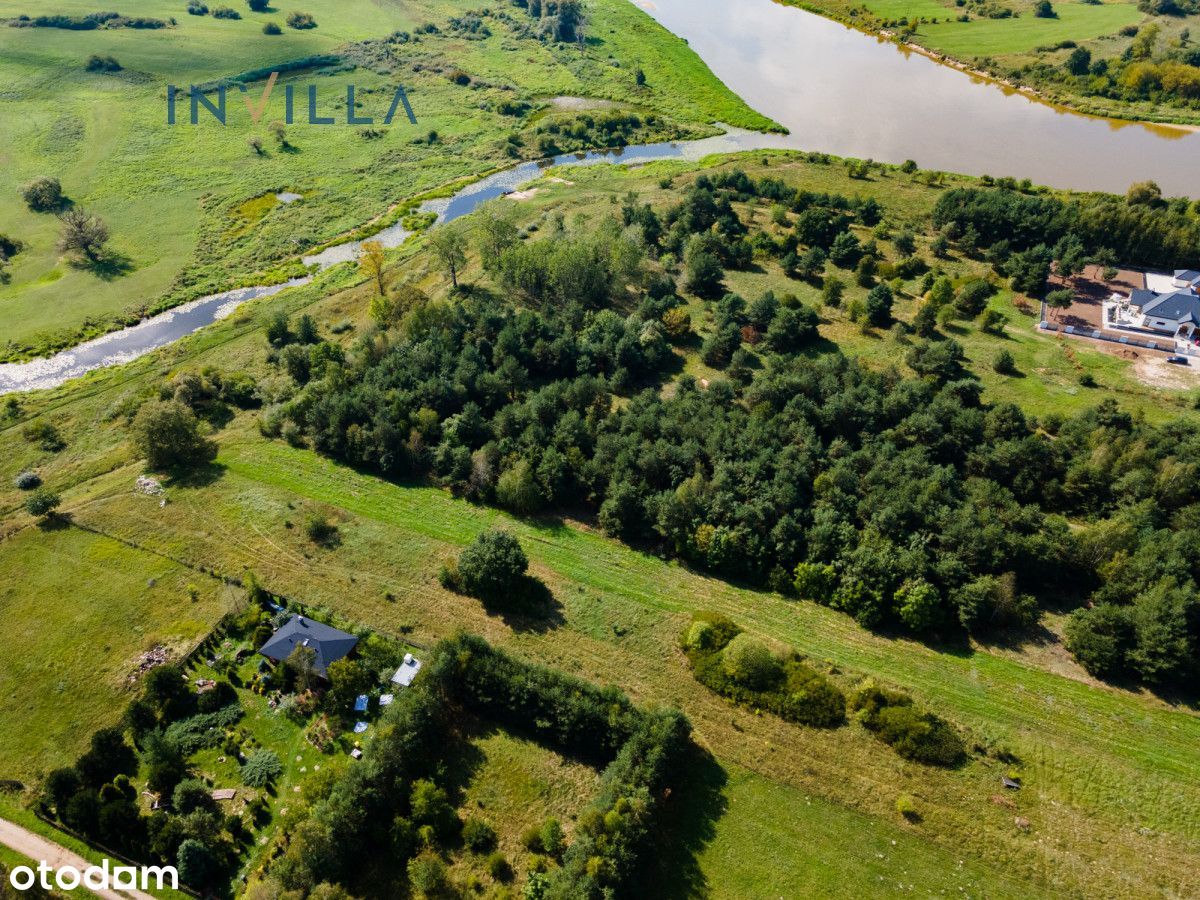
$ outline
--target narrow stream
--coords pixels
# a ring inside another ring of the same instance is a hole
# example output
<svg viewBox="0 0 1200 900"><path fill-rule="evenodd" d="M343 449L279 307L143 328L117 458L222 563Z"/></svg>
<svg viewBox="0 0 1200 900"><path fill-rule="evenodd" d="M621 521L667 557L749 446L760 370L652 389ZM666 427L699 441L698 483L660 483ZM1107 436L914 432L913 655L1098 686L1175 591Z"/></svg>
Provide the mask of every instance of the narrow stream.
<svg viewBox="0 0 1200 900"><path fill-rule="evenodd" d="M198 298L134 325L69 348L50 357L19 363L0 364L0 394L50 388L99 368L129 362L228 316L244 302L276 294L287 288L309 283L311 276L276 285L243 288ZM699 159L710 153L738 150L753 144L760 134L731 128L726 134L694 141L668 142L629 147L616 150L563 155L547 160L520 164L472 183L451 197L422 203L419 211L436 213L440 224L468 214L485 202L500 196L533 179L550 166L576 166L607 162L645 162L662 159ZM316 265L322 270L357 258L362 241L349 241L302 258L306 265ZM401 245L412 233L398 223L370 238L390 248Z"/></svg>

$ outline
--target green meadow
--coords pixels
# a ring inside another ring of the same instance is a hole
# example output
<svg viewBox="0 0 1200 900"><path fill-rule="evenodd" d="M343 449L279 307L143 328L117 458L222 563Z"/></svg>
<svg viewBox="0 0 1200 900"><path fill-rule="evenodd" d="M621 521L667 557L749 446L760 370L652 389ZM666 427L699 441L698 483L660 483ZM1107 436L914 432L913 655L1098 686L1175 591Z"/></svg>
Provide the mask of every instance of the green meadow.
<svg viewBox="0 0 1200 900"><path fill-rule="evenodd" d="M1138 23L1144 17L1135 4L1119 2L1092 4L1072 2L1055 4L1056 18L1040 18L1027 13L1018 18L996 19L978 18L966 23L943 20L935 24L924 24L918 29L922 45L957 58L1026 54L1042 46L1054 45L1064 40L1087 41L1115 34L1124 26ZM908 16L929 14L909 12ZM900 8L903 4L889 4ZM874 4L868 4L874 12Z"/></svg>
<svg viewBox="0 0 1200 900"><path fill-rule="evenodd" d="M818 0L778 0L836 20L855 28L923 48L955 65L982 72L1013 87L1030 90L1041 100L1087 114L1122 120L1190 125L1197 124L1196 111L1188 90L1127 91L1123 72L1139 28L1153 26L1153 38L1143 56L1157 62L1180 62L1193 66L1188 54L1190 35L1200 24L1200 13L1180 5L1173 8L1118 0L1052 0L1050 15L1036 15L1033 0ZM1091 62L1104 62L1101 68L1077 77L1065 71L1064 63L1075 48L1087 49Z"/></svg>
<svg viewBox="0 0 1200 900"><path fill-rule="evenodd" d="M360 3L279 1L268 14L243 9L239 21L187 15L183 3L153 0L139 5L138 14L177 20L170 28L89 30L0 27L0 78L6 97L0 139L0 217L6 233L27 245L13 260L8 284L0 283L0 357L19 358L47 352L205 293L295 274L299 254L380 216L402 198L512 161L505 149L510 133L525 141L518 155L539 156L532 130L536 111L550 97L579 95L616 101L627 110L661 117L648 136L702 134L712 121L762 128L773 126L728 91L690 50L626 0L596 0L588 5L592 39L584 46L549 44L518 34L516 18L489 17L490 37L470 40L447 24L475 6L460 0ZM78 267L58 253L56 217L26 209L19 188L38 176L57 176L71 202L101 216L109 224L111 258L105 266ZM256 126L242 100L259 103L266 76L252 80L245 95L230 89L224 127L201 107L199 125L189 125L186 97L179 100L177 125L167 126L166 85L187 86L333 53L343 62L283 72ZM359 114L382 122L398 82L406 89L419 124L413 126L402 116L373 134L345 124L347 87L355 86ZM300 9L315 16L317 28L265 36L262 26ZM267 125L284 117L284 88L296 90L296 123L287 129L288 147L278 146ZM117 58L121 72L87 73L84 63L92 53ZM439 28L403 42L361 44L428 23ZM318 88L317 115L334 117L340 125L307 124L308 87ZM1 0L0 18L46 11L18 0ZM93 4L72 0L55 5L55 11L75 15L93 11ZM284 189L303 196L288 206L261 201ZM498 107L509 100L530 104L526 115L504 115ZM471 78L465 86L449 79L455 70ZM249 147L251 137L262 141L261 154Z"/></svg>

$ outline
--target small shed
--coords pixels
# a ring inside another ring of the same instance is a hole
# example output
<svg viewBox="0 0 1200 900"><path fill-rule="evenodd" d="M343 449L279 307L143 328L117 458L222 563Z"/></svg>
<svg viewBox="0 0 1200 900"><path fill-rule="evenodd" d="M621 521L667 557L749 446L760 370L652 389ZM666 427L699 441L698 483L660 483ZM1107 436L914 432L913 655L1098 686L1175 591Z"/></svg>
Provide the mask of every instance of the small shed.
<svg viewBox="0 0 1200 900"><path fill-rule="evenodd" d="M406 653L401 665L391 679L391 683L402 687L406 687L410 686L421 668L421 662L414 657L411 653Z"/></svg>

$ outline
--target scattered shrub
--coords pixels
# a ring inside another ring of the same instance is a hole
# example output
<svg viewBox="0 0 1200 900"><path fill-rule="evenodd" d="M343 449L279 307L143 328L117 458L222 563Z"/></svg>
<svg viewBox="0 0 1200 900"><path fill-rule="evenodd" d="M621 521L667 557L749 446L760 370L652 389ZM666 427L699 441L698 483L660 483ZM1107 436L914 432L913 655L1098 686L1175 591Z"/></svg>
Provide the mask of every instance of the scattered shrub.
<svg viewBox="0 0 1200 900"><path fill-rule="evenodd" d="M251 787L266 788L283 775L283 765L277 753L269 749L261 748L250 753L241 768L241 772L243 783Z"/></svg>
<svg viewBox="0 0 1200 900"><path fill-rule="evenodd" d="M317 24L313 16L307 13L293 11L287 15L286 21L287 25L293 29L302 30L316 28Z"/></svg>
<svg viewBox="0 0 1200 900"><path fill-rule="evenodd" d="M29 514L41 518L48 518L53 515L60 504L61 500L58 494L43 487L35 489L26 499L25 508Z"/></svg>
<svg viewBox="0 0 1200 900"><path fill-rule="evenodd" d="M484 821L476 818L470 818L464 823L462 834L464 845L472 852L478 854L487 853L495 849L497 842L497 835L491 825Z"/></svg>
<svg viewBox="0 0 1200 900"><path fill-rule="evenodd" d="M488 856L486 864L490 875L498 881L506 882L512 879L513 875L513 871L511 866L502 852L495 851Z"/></svg>
<svg viewBox="0 0 1200 900"><path fill-rule="evenodd" d="M34 472L30 471L22 471L14 478L14 486L20 490L32 490L41 486L42 480L40 476Z"/></svg>
<svg viewBox="0 0 1200 900"><path fill-rule="evenodd" d="M881 741L889 745L905 758L930 765L952 767L959 765L965 758L965 745L953 727L935 715L916 706L907 694L881 688L868 680L851 696L850 705L858 720Z"/></svg>
<svg viewBox="0 0 1200 900"><path fill-rule="evenodd" d="M85 66L86 71L93 72L102 72L109 73L121 71L122 67L116 59L112 55L105 56L101 56L93 54L87 60Z"/></svg>
<svg viewBox="0 0 1200 900"><path fill-rule="evenodd" d="M897 811L902 817L911 822L919 821L920 817L915 800L910 794L902 794L897 797L895 805Z"/></svg>

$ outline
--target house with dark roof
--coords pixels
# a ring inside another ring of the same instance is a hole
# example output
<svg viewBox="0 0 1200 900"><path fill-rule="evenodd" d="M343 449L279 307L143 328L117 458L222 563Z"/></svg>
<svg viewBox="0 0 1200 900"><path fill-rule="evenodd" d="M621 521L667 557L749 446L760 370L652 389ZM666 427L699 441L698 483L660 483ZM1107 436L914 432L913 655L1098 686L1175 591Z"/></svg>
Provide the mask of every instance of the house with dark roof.
<svg viewBox="0 0 1200 900"><path fill-rule="evenodd" d="M1137 290L1133 291L1130 298L1130 305L1137 308L1142 316L1142 327L1173 335L1183 333L1189 337L1200 324L1200 298L1190 287L1163 294L1156 294L1151 291ZM1200 273L1196 273L1199 281Z"/></svg>
<svg viewBox="0 0 1200 900"><path fill-rule="evenodd" d="M260 654L277 662L286 660L297 646L310 647L314 652L314 671L323 678L327 677L327 669L330 664L347 656L354 648L359 640L356 636L296 614L269 638L259 650Z"/></svg>
<svg viewBox="0 0 1200 900"><path fill-rule="evenodd" d="M1178 288L1195 288L1200 282L1200 271L1192 270L1175 270L1173 274L1173 285Z"/></svg>

